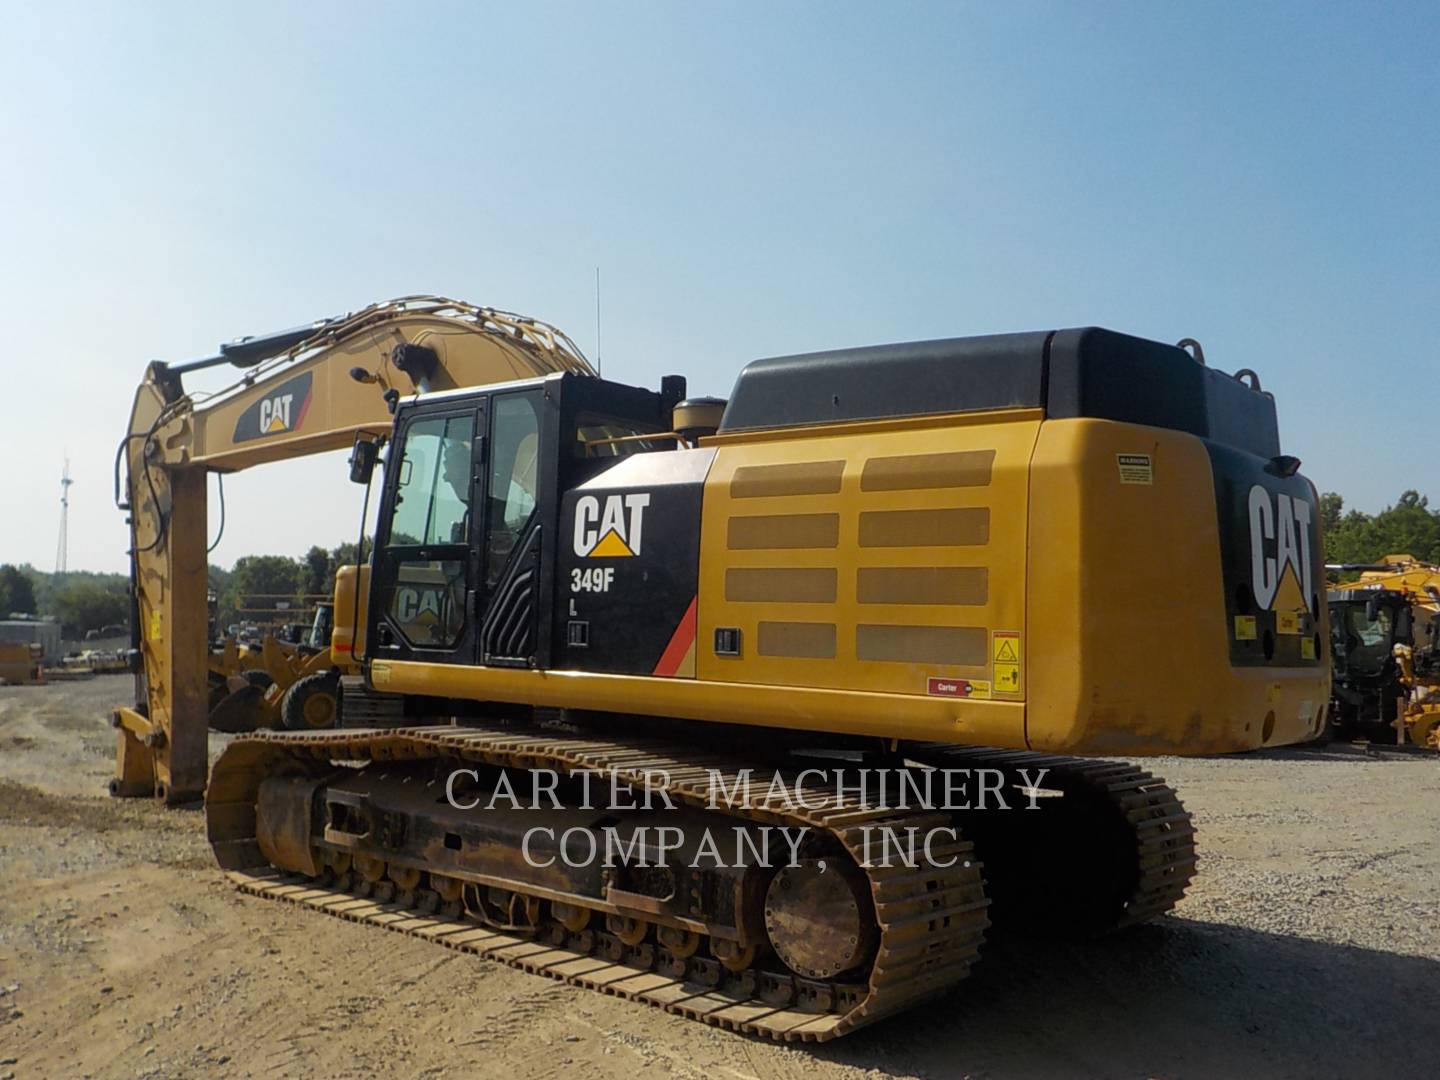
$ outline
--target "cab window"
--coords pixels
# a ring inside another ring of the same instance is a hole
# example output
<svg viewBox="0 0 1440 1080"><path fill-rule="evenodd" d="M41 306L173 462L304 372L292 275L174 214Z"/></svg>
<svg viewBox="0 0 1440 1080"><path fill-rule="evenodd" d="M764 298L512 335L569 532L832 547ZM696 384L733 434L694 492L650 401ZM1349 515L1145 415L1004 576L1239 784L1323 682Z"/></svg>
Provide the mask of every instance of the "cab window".
<svg viewBox="0 0 1440 1080"><path fill-rule="evenodd" d="M1375 621L1368 617L1365 604L1350 606L1345 614L1346 640L1343 645L1349 668L1358 673L1379 674L1384 670L1391 654L1393 643L1393 618L1391 610L1384 606L1379 607Z"/></svg>
<svg viewBox="0 0 1440 1080"><path fill-rule="evenodd" d="M389 546L466 543L470 520L470 465L474 434L474 416L427 417L409 426L405 440L389 534Z"/></svg>
<svg viewBox="0 0 1440 1080"><path fill-rule="evenodd" d="M425 417L408 426L403 445L386 548L394 570L383 610L410 645L423 648L451 648L460 640L465 624L468 556L464 550L472 527L471 484L475 423L473 414Z"/></svg>
<svg viewBox="0 0 1440 1080"><path fill-rule="evenodd" d="M486 588L493 588L497 584L512 552L529 522L536 506L539 445L539 418L536 393L528 392L496 396L492 406L486 557Z"/></svg>
<svg viewBox="0 0 1440 1080"><path fill-rule="evenodd" d="M651 439L643 437L655 433L653 428L640 427L631 422L592 413L580 413L577 417L575 441L573 451L575 457L585 459L606 459L673 446L674 439Z"/></svg>

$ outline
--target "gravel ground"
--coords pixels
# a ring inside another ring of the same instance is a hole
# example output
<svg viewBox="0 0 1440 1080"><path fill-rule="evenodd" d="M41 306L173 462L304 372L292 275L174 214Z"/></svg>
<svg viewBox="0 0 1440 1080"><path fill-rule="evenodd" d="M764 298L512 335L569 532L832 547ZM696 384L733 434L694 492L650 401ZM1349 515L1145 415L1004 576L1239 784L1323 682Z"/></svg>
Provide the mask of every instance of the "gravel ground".
<svg viewBox="0 0 1440 1080"><path fill-rule="evenodd" d="M234 894L211 866L200 814L100 796L114 747L105 712L130 691L127 677L41 687L0 688L0 1078L42 1076L412 1076L466 1075L635 1077L964 1076L991 1077L1434 1076L1440 1063L1432 1028L1440 971L1440 841L1431 815L1440 798L1440 756L1344 746L1206 759L1156 759L1147 766L1177 785L1200 827L1203 860L1199 877L1174 915L1111 939L1063 945L1012 936L992 938L972 978L951 996L835 1043L800 1049L740 1037L403 938Z"/></svg>

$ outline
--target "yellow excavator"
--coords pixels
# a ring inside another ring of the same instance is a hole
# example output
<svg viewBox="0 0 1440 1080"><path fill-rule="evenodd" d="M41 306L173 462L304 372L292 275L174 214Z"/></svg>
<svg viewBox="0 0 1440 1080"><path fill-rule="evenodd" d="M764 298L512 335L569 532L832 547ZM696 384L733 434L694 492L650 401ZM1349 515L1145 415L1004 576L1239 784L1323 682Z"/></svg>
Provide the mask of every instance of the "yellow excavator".
<svg viewBox="0 0 1440 1080"><path fill-rule="evenodd" d="M198 364L255 363L237 388L200 406L179 383L196 364L150 367L126 444L143 673L135 706L116 710L121 750L114 792L185 801L205 790L204 475L352 442L351 479L370 487L383 454L376 539L367 565L337 575L332 656L358 665L366 691L405 702L404 726L258 732L231 739L208 777L207 830L218 862L241 891L393 930L740 1031L786 1040L828 1040L945 992L966 977L991 922L1083 937L1131 927L1172 909L1195 872L1194 827L1164 780L1117 757L1242 751L1312 739L1326 721L1330 641L1315 490L1280 446L1274 400L1253 372L1221 373L1186 349L1093 327L919 342L757 360L743 369L728 401L689 397L678 375L651 391L600 378L563 334L533 320L450 301L411 298L231 347Z"/></svg>
<svg viewBox="0 0 1440 1080"><path fill-rule="evenodd" d="M1392 728L1395 741L1440 750L1440 567L1428 565L1409 554L1392 554L1373 564L1327 564L1328 572L1359 572L1359 580L1330 589L1327 597L1334 637L1331 732L1344 736L1387 737Z"/></svg>

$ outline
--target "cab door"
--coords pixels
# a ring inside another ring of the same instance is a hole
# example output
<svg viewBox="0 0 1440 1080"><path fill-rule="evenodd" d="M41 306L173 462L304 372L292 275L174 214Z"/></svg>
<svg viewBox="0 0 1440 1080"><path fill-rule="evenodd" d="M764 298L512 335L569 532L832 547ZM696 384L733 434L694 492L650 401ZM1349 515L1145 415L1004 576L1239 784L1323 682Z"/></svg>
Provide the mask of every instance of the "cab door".
<svg viewBox="0 0 1440 1080"><path fill-rule="evenodd" d="M531 388L481 395L457 404L441 402L407 411L397 426L378 526L371 611L375 658L528 667L535 662L542 572L542 520L553 511L553 484L544 482L555 466L545 456L546 417L554 418L540 389Z"/></svg>
<svg viewBox="0 0 1440 1080"><path fill-rule="evenodd" d="M547 443L553 445L554 410L541 389L529 388L495 393L489 400L484 469L486 494L483 533L478 546L475 611L478 630L478 662L487 666L533 667L539 640L540 596L544 594L545 521L554 514L554 466L545 453Z"/></svg>
<svg viewBox="0 0 1440 1080"><path fill-rule="evenodd" d="M480 574L478 537L482 529L485 485L483 436L488 402L484 397L452 405L419 406L403 415L386 465L385 494L377 529L370 611L375 658L440 662L474 662L476 655L475 596Z"/></svg>

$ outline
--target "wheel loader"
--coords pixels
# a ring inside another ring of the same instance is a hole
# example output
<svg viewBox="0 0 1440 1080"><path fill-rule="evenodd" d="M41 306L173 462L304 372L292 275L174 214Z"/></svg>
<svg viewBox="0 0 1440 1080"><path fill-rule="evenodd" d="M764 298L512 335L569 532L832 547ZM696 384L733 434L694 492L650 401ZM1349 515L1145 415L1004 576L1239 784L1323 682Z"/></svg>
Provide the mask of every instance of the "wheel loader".
<svg viewBox="0 0 1440 1080"><path fill-rule="evenodd" d="M250 732L266 728L298 730L324 729L335 726L341 715L342 681L358 672L347 656L337 661L331 659L330 636L333 620L333 600L313 600L315 612L311 624L288 624L275 633L273 626L247 644L232 634L224 636L209 652L209 728L226 733ZM211 638L216 637L214 622L216 600L210 594Z"/></svg>
<svg viewBox="0 0 1440 1080"><path fill-rule="evenodd" d="M1121 930L1169 912L1195 873L1195 828L1164 780L1120 758L1241 751L1306 741L1320 731L1329 695L1330 643L1316 492L1280 444L1274 400L1251 371L1223 374L1186 349L1094 327L958 338L775 357L745 365L727 400L688 397L682 377L648 390L600 378L563 334L533 319L438 298L404 298L147 372L125 446L143 668L136 705L119 708L116 794L152 794L176 804L204 792L208 833L218 863L241 891L391 930L754 1035L804 1042L831 1039L945 993L964 981L992 924L1080 938ZM203 571L205 475L350 442L350 478L379 492L378 530L368 565L338 577L332 652L362 669L365 689L406 702L405 726L256 733L231 740L205 781L203 686L203 585L181 580ZM182 388L184 372L228 362L249 366L230 396L198 404Z"/></svg>

